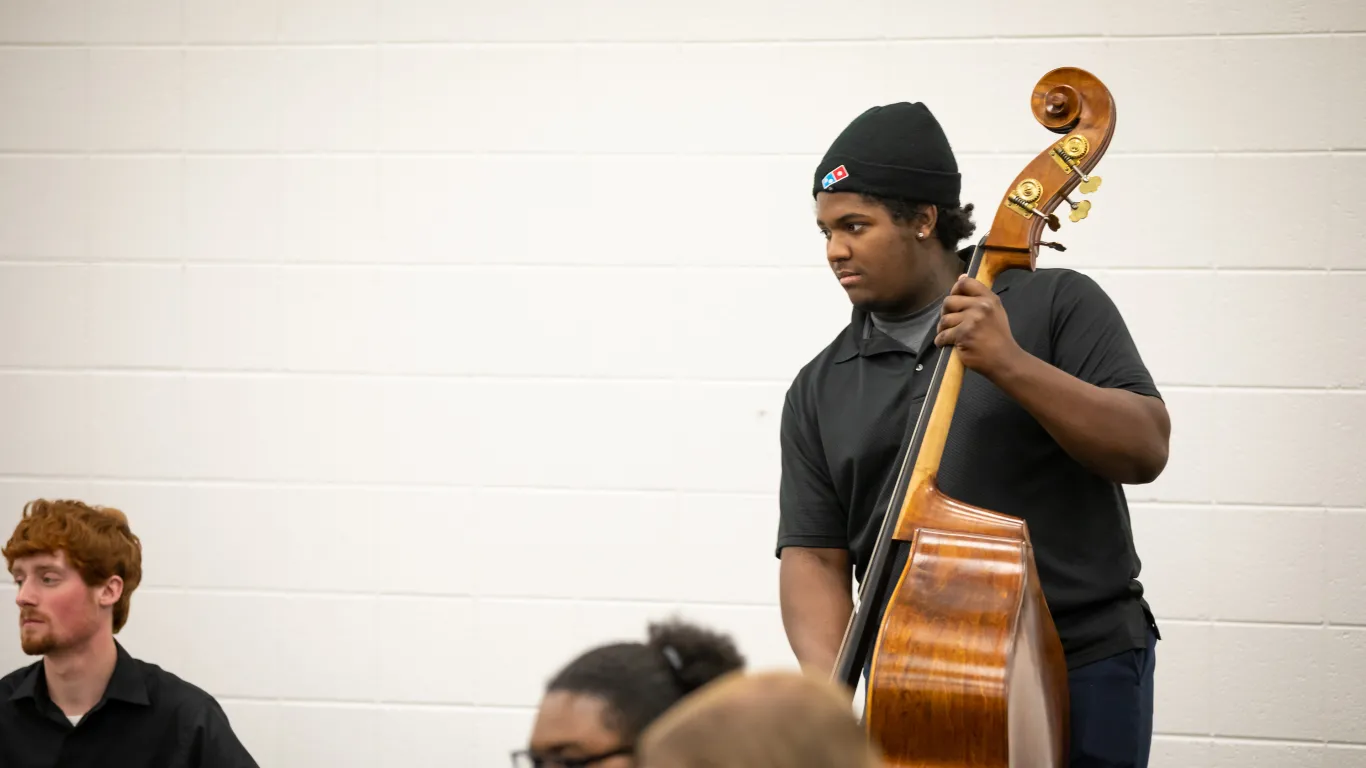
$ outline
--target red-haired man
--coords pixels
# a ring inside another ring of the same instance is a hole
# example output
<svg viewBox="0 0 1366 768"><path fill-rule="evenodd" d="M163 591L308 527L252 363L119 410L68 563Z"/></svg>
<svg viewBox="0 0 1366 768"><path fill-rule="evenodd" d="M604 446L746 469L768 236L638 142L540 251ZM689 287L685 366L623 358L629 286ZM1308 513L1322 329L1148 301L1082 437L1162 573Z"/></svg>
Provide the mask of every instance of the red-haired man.
<svg viewBox="0 0 1366 768"><path fill-rule="evenodd" d="M141 581L141 545L121 511L71 501L31 501L2 553L17 586L21 646L25 653L43 658L0 679L0 765L11 768L119 766L125 768L180 766L187 768L256 768L256 764L234 734L221 707L211 695L155 665L135 659L114 638L128 620L130 597Z"/></svg>

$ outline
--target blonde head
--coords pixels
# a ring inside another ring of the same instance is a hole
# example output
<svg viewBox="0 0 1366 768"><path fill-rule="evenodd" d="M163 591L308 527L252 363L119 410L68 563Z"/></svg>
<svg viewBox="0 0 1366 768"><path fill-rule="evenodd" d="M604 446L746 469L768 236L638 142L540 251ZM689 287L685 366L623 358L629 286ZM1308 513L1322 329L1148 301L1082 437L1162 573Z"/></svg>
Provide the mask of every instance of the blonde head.
<svg viewBox="0 0 1366 768"><path fill-rule="evenodd" d="M642 768L880 768L882 762L852 710L851 697L844 688L829 681L799 672L771 672L754 674L732 673L697 691L660 717L642 736L638 752Z"/></svg>

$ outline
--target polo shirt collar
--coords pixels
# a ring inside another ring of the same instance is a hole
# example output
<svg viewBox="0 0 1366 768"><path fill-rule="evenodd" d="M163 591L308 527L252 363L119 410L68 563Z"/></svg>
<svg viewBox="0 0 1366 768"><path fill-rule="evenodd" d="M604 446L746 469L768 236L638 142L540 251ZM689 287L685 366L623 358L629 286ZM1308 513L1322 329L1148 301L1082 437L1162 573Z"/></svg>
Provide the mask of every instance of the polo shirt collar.
<svg viewBox="0 0 1366 768"><path fill-rule="evenodd" d="M908 353L907 349L895 340L881 333L873 333L864 339L864 331L869 316L867 312L856 307L852 310L850 323L841 337L839 347L834 357L834 361L837 365L861 356L866 357L893 352Z"/></svg>
<svg viewBox="0 0 1366 768"><path fill-rule="evenodd" d="M137 662L119 642L115 641L117 657L115 667L98 707L108 700L118 700L137 705L151 706L145 678ZM50 703L44 671L44 663L40 661L30 666L9 699L15 701L27 698L44 703Z"/></svg>
<svg viewBox="0 0 1366 768"><path fill-rule="evenodd" d="M907 353L906 348L883 334L873 333L868 339L863 338L863 332L869 314L855 306L851 312L851 320L841 337L833 359L836 364L843 363L858 357L869 357L890 352ZM998 296L1010 288L1014 270L1009 270L998 278L994 283L992 289Z"/></svg>

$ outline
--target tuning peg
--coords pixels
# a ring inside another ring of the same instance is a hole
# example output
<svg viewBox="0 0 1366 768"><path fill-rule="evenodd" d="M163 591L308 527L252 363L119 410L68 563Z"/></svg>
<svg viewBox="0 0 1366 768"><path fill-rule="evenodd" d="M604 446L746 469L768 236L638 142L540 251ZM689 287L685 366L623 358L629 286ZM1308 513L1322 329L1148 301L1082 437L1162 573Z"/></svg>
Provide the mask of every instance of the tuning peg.
<svg viewBox="0 0 1366 768"><path fill-rule="evenodd" d="M1102 178L1098 176L1089 176L1082 171L1075 158L1085 155L1087 144L1083 136L1074 136L1062 145L1054 145L1053 150L1054 160L1065 169L1069 168L1078 175L1081 180L1079 188L1082 193L1089 194L1100 188Z"/></svg>
<svg viewBox="0 0 1366 768"><path fill-rule="evenodd" d="M1068 218L1073 222L1078 222L1088 216L1092 203L1088 200L1083 200L1079 203L1071 201L1070 198L1065 197L1065 199L1072 208L1072 212ZM1098 177L1092 177L1093 179Z"/></svg>

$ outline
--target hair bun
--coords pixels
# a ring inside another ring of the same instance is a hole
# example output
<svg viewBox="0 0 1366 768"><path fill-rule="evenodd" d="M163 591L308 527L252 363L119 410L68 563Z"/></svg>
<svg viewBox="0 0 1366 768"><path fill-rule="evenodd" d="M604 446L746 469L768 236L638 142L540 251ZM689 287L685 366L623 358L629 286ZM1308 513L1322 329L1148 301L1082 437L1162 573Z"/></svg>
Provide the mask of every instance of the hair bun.
<svg viewBox="0 0 1366 768"><path fill-rule="evenodd" d="M686 694L729 672L742 669L747 661L729 637L723 634L707 630L679 619L672 619L668 621L650 624L648 632L648 645L659 653Z"/></svg>

